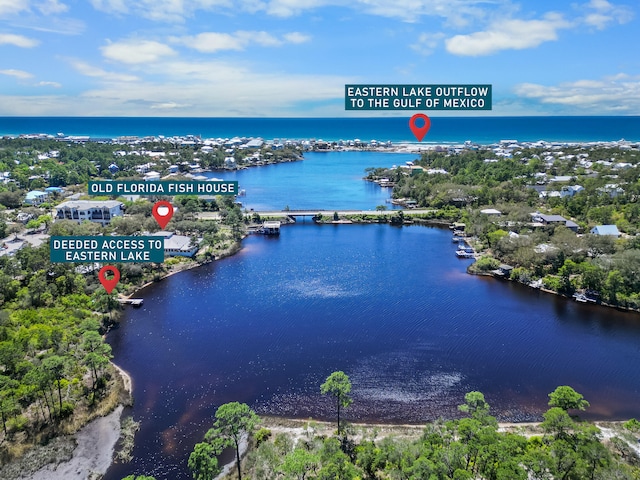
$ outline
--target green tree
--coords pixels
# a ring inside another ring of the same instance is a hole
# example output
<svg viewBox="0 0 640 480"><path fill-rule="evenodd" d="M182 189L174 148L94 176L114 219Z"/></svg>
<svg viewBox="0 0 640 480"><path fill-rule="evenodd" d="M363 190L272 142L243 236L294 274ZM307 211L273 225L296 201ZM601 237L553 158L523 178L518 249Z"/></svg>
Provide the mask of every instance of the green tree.
<svg viewBox="0 0 640 480"><path fill-rule="evenodd" d="M552 407L558 407L566 411L570 409L585 410L585 408L590 406L589 402L584 399L584 397L569 386L558 386L554 391L548 395L550 399L548 404Z"/></svg>
<svg viewBox="0 0 640 480"><path fill-rule="evenodd" d="M304 480L309 472L313 471L318 467L319 459L317 455L304 448L296 448L285 456L284 460L280 468L283 473L289 476L293 476L297 480Z"/></svg>
<svg viewBox="0 0 640 480"><path fill-rule="evenodd" d="M212 444L206 442L202 442L195 445L193 452L190 455L188 461L188 466L195 480L211 480L220 473L220 470L216 456L220 453Z"/></svg>
<svg viewBox="0 0 640 480"><path fill-rule="evenodd" d="M59 399L59 412L62 413L61 381L64 377L69 363L65 357L53 355L43 360L43 366L57 383L57 387Z"/></svg>
<svg viewBox="0 0 640 480"><path fill-rule="evenodd" d="M349 395L351 391L351 383L347 375L342 371L336 371L331 374L321 386L321 393L331 395L336 399L337 409L337 430L339 435L341 431L340 424L340 413L341 407L346 408L353 402Z"/></svg>
<svg viewBox="0 0 640 480"><path fill-rule="evenodd" d="M543 416L544 420L541 424L542 429L547 433L552 433L558 438L563 438L575 425L573 421L566 411L559 407L551 407Z"/></svg>
<svg viewBox="0 0 640 480"><path fill-rule="evenodd" d="M249 435L256 425L259 419L246 403L231 402L221 405L216 412L214 426L207 433L205 437L206 441L212 444L215 448L221 446L225 447L228 446L235 448L237 468L238 472L238 479L242 480L240 456L240 443L242 438Z"/></svg>
<svg viewBox="0 0 640 480"><path fill-rule="evenodd" d="M469 392L465 395L465 403L458 406L458 409L463 412L468 413L474 418L480 418L484 417L488 414L490 407L486 401L484 396L481 392L473 391Z"/></svg>

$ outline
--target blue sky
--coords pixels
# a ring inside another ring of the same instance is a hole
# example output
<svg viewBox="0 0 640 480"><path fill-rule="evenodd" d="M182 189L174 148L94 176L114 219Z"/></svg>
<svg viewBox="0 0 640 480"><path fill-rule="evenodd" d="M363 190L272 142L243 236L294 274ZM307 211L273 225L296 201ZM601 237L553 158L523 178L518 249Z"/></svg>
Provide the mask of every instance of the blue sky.
<svg viewBox="0 0 640 480"><path fill-rule="evenodd" d="M129 116L362 116L363 112L344 112L344 84L493 84L493 110L481 115L640 115L640 4L637 0L529 1L489 0L0 0L0 115Z"/></svg>

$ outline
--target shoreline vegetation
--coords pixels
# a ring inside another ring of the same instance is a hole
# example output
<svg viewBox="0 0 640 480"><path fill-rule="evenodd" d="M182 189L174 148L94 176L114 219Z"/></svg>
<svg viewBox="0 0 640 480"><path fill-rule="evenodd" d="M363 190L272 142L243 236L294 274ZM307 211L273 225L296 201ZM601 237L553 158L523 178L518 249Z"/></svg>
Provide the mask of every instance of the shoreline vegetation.
<svg viewBox="0 0 640 480"><path fill-rule="evenodd" d="M356 479L371 480L385 478L470 480L476 478L500 480L550 479L636 479L640 473L640 448L638 444L640 425L639 421L591 423L569 413L585 410L590 403L569 386L559 386L549 394L549 409L544 413L542 422L521 424L506 423L500 424L490 414L490 407L481 392L468 392L458 409L464 414L460 419L441 419L421 425L348 424L340 421L340 409L351 405L351 384L344 372L333 372L321 387L321 393L334 397L337 409L337 429L335 423L256 416L247 405L234 402L221 405L215 415L213 426L189 456L188 467L195 479L229 480L242 477L266 479ZM235 449L236 460L220 470L216 458L225 447Z"/></svg>
<svg viewBox="0 0 640 480"><path fill-rule="evenodd" d="M476 146L374 146L328 144L312 150L365 149L422 153L422 159L393 169L369 169L366 179L392 188L392 198L406 210L387 210L387 205L378 206L378 215L337 216L319 213L314 220L321 224L377 223L438 225L464 224L463 241L474 248L476 261L467 271L515 281L531 286L537 280L539 290L572 298L573 293L598 292L597 303L614 308L639 311L640 280L629 276L640 260L640 218L637 144L618 142L558 146L553 144ZM52 360L48 371L44 366L48 357L58 356L73 345L73 339L58 335L63 325L43 319L72 313L73 321L84 325L77 338L93 330L103 335L117 323L118 298L129 298L143 288L185 269L193 268L236 253L249 228L265 220L256 213L244 211L228 197L208 201L186 196L175 198L179 209L167 228L198 240L201 246L195 259L171 258L159 265L121 265L122 281L112 296L101 293L93 270L80 273L67 265L50 265L47 246L21 248L13 257L0 256L0 303L3 337L0 348L3 359L1 406L4 433L0 446L3 450L2 464L27 452L30 423L37 424L39 433L29 440L35 444L72 432L128 402L115 367L102 362L110 359L110 348L89 360L83 372L78 363L65 364L57 375ZM0 185L0 226L0 237L36 232L67 235L122 233L158 230L150 216L150 201L126 201L127 217L104 229L90 223L54 222L48 214L54 202L62 200L59 193L52 194L51 203L24 207L21 197L28 188L39 188L57 181L72 191L98 173L105 178L131 178L154 166L164 174L171 174L171 164L161 159L177 148L183 161L176 172L193 176L226 163L226 168L256 167L273 162L300 160L303 150L299 145L283 145L279 157L263 161L249 152L221 158L222 146L197 157L193 146L129 143L121 161L113 162L114 146L62 143L57 140L20 139L0 139L0 154L17 155L19 169L0 158L14 182ZM595 224L615 224L622 233L620 238L596 238L588 233L577 234L566 223L533 225L531 212L540 210L572 218L580 231L587 232ZM119 400L103 410L92 403L104 396L112 400L114 393ZM38 381L34 373L24 387L19 383L30 370L48 373ZM65 411L70 410L75 428L63 429ZM98 157L92 162L75 153L79 147ZM564 188L575 184L583 188L563 196ZM88 400L93 411L85 416L79 414ZM497 207L498 215L482 213L483 207ZM508 276L498 272L503 263L511 268ZM140 152L157 153L154 163ZM412 212L413 207L429 210L420 214ZM198 216L202 213L212 215L207 221ZM20 364L22 356L31 366ZM94 348L86 338L86 348ZM281 213L286 224L287 211Z"/></svg>

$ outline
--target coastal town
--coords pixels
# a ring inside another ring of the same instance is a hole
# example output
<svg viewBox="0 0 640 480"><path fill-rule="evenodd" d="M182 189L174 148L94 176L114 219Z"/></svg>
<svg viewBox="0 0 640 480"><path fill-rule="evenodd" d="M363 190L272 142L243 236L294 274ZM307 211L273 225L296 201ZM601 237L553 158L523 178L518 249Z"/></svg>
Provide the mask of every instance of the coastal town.
<svg viewBox="0 0 640 480"><path fill-rule="evenodd" d="M10 460L60 431L72 433L75 428L130 400L121 375L111 363L111 349L101 336L117 325L121 305L142 306L143 299L132 296L142 287L179 271L234 254L250 231L274 237L306 216L319 224L387 223L395 226L432 225L451 229L452 243L451 255L470 260L469 272L515 281L535 289L563 295L582 303L595 303L621 309L638 310L640 289L637 281L640 211L637 205L640 143L626 141L579 143L502 141L488 145L472 143L444 144L306 140L298 141L265 141L253 138L204 139L194 136L99 139L59 136L26 135L0 140L0 217L1 241L0 304L7 316L7 339L0 343L0 353L5 364L1 408L4 437L3 459ZM364 210L254 211L241 204L246 193L241 185L236 195L170 195L142 196L135 193L89 195L87 184L94 180L135 181L137 185L178 179L190 182L215 181L215 172L266 167L278 163L305 161L305 153L354 151L415 154L415 159L386 168L368 167L364 179L389 192L389 202ZM142 235L163 239L165 262L121 264L121 282L111 295L100 288L96 276L100 261L50 264L49 240L50 236ZM171 199L176 213L164 229L151 216L154 200Z"/></svg>

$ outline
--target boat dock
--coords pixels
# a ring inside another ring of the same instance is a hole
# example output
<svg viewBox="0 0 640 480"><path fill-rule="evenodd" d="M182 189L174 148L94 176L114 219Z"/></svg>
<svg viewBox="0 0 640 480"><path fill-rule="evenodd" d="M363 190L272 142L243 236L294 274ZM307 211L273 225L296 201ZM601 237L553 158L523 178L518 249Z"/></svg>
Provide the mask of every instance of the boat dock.
<svg viewBox="0 0 640 480"><path fill-rule="evenodd" d="M127 304L136 307L138 307L142 305L144 300L141 298L122 298L118 299L119 303L123 305Z"/></svg>

